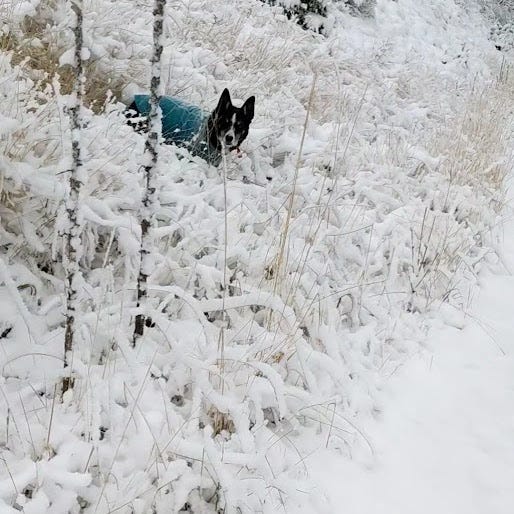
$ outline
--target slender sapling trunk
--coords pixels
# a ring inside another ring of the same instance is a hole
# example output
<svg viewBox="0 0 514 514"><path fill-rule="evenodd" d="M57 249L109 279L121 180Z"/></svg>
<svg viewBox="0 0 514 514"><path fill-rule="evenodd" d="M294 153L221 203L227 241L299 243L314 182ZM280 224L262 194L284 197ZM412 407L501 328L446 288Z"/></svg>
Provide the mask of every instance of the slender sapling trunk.
<svg viewBox="0 0 514 514"><path fill-rule="evenodd" d="M159 111L159 92L161 76L161 57L163 49L162 40L164 11L166 0L155 0L153 14L154 18L153 33L153 52L151 66L149 129L145 144L144 161L144 182L145 186L140 214L141 237L140 254L140 265L136 288L137 294L137 308L147 295L147 282L152 266L151 257L153 249L151 230L154 220L157 201L155 178L155 170L158 158L158 152L161 129L161 119ZM132 345L135 346L137 341L144 333L145 319L144 314L137 314L135 322Z"/></svg>
<svg viewBox="0 0 514 514"><path fill-rule="evenodd" d="M62 393L73 387L73 380L71 376L70 363L74 342L75 324L81 275L79 265L82 225L80 214L80 190L83 182L82 171L81 144L81 111L83 92L83 62L82 58L83 38L83 0L73 0L71 4L75 19L75 24L73 28L74 38L74 85L72 97L72 104L69 109L71 129L72 161L69 179L69 187L65 203L67 225L64 234L64 250L63 260L65 275L66 312L64 346L64 376L62 382Z"/></svg>

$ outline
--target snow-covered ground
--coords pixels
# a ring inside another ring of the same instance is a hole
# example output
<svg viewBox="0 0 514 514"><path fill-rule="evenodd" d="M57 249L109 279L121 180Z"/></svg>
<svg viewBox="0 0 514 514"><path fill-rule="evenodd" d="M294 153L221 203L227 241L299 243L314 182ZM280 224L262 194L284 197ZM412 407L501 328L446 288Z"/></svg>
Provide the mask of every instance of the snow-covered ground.
<svg viewBox="0 0 514 514"><path fill-rule="evenodd" d="M466 315L455 318L454 326L442 325L429 331L426 347L408 358L387 382L382 394L382 412L378 420L363 425L374 448L374 454L365 458L346 459L322 448L307 460L314 481L327 492L332 514L465 514L511 514L514 507L514 198L512 188L501 231L504 236L499 247L501 258L494 270L481 273L477 295Z"/></svg>
<svg viewBox="0 0 514 514"><path fill-rule="evenodd" d="M164 514L181 512L234 514L350 511L392 514L417 495L421 509L468 514L460 498L473 488L472 509L491 502L487 514L504 507L510 493L508 489L512 341L509 341L508 283L491 272L499 270L497 229L509 215L504 204L505 176L512 169L514 82L512 79L513 43L509 7L493 0L378 0L371 16L362 16L344 2L330 2L324 35L303 30L281 11L257 0L182 0L169 2L164 24L163 91L210 109L226 86L236 100L256 95L256 115L241 157L228 156L226 166L215 169L199 159L179 159L174 147L162 146L157 171L158 203L152 228L154 268L149 279L149 300L142 307L154 322L136 347L131 346L135 309L134 290L139 257L140 226L137 217L142 195L141 165L145 137L132 131L122 115L123 105L112 98L104 104L106 90L124 82L147 88L151 52L151 0L88 0L83 2L88 96L98 102L84 112L81 132L85 184L81 187L79 222L83 223L80 266L83 278L72 356L73 390L60 399L59 385L63 375L64 284L62 263L63 200L69 187L69 70L56 66L70 61L70 2L61 0L0 1L0 514ZM511 248L500 263L512 272Z"/></svg>

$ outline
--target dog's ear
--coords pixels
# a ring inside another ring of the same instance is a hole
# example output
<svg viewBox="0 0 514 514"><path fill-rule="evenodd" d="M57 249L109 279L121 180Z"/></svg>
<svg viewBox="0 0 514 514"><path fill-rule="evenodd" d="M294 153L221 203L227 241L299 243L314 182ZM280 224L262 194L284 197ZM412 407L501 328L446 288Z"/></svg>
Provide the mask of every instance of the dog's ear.
<svg viewBox="0 0 514 514"><path fill-rule="evenodd" d="M253 119L254 115L255 96L250 96L245 102L242 107L242 110L245 117L250 121Z"/></svg>
<svg viewBox="0 0 514 514"><path fill-rule="evenodd" d="M222 93L219 100L216 110L218 112L223 112L228 110L232 105L230 94L228 89L226 88L225 88Z"/></svg>

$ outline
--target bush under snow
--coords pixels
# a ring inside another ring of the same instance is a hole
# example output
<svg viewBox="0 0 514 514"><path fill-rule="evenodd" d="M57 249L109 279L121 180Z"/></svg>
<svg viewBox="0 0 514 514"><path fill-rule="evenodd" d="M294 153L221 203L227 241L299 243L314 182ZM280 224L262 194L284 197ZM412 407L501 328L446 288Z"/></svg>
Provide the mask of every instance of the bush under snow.
<svg viewBox="0 0 514 514"><path fill-rule="evenodd" d="M0 496L1 512L54 513L285 512L324 512L323 494L310 487L303 457L321 443L348 454L373 451L373 444L359 428L360 420L381 412L377 392L384 380L419 348L431 316L455 322L455 310L466 306L480 262L495 253L491 233L502 205L504 176L509 168L513 90L490 36L490 24L474 3L377 0L374 18L357 18L334 10L326 37L300 29L276 9L251 0L216 1L190 0L167 7L163 61L164 91L211 109L224 86L238 98L257 95L256 114L242 157L230 156L219 170L195 159L181 158L173 147L162 147L158 165L154 268L149 284L151 296L142 311L153 320L135 349L131 345L140 234L137 215L141 199L143 138L127 126L116 99L90 95L97 102L84 112L82 148L87 181L81 191L83 288L73 360L75 386L60 403L56 392L62 373L64 293L60 207L71 159L65 67L59 80L25 59L17 59L12 44L0 46L0 301L1 386L0 441L3 462ZM148 1L93 0L87 3L85 37L91 70L115 84L130 81L148 87L152 12ZM2 36L36 48L52 46L58 57L67 52L71 39L65 2L11 2L2 12ZM23 38L28 16L44 12L49 21L29 41Z"/></svg>

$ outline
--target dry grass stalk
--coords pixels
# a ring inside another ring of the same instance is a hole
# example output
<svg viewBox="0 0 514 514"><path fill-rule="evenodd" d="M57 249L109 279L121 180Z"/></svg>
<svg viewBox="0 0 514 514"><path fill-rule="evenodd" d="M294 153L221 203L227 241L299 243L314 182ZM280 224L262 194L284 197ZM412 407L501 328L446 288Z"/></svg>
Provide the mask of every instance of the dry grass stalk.
<svg viewBox="0 0 514 514"><path fill-rule="evenodd" d="M59 61L64 51L56 35L49 33L44 16L37 15L33 17L26 16L18 31L12 30L0 35L0 51L10 52L12 56L12 64L21 66L30 72L31 78L35 79L39 88L43 89L53 81L54 77L58 77L61 93L66 94L72 94L74 85L74 68L70 65L61 65ZM103 110L106 100L111 97L120 98L122 89L125 82L123 77L105 73L93 59L84 63L84 104L97 113ZM52 2L42 2L46 8L51 8Z"/></svg>

